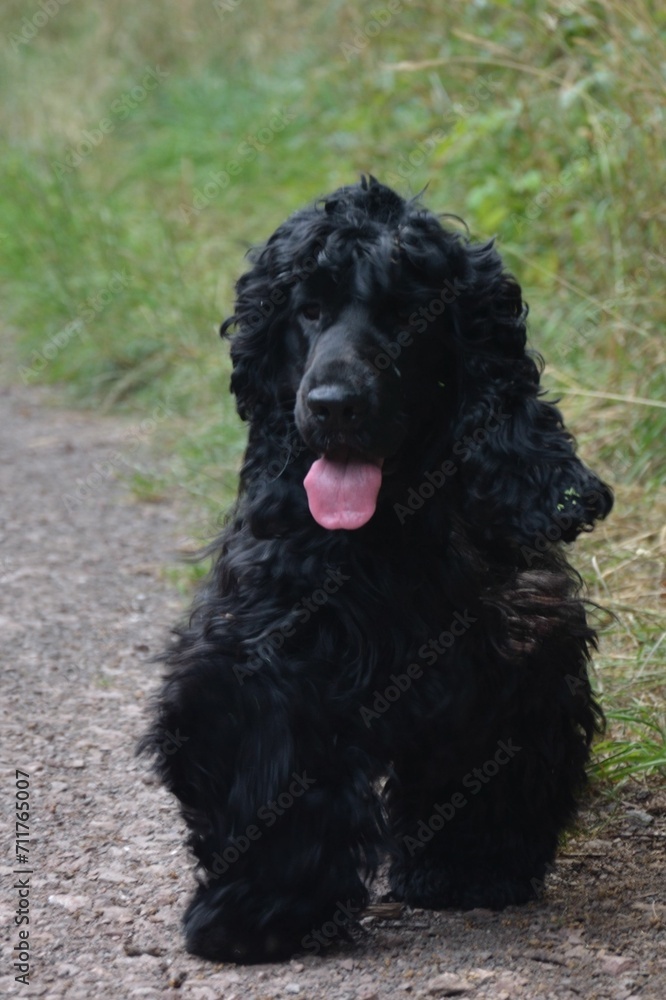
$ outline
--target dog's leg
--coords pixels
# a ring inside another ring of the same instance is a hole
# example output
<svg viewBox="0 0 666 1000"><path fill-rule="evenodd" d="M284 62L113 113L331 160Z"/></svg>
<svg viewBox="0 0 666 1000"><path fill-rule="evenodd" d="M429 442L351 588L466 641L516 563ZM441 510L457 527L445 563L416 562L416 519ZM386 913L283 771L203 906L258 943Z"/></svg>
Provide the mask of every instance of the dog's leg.
<svg viewBox="0 0 666 1000"><path fill-rule="evenodd" d="M486 734L475 746L471 734L459 751L449 744L442 758L442 783L433 782L432 744L421 759L416 756L396 766L397 778L388 786L387 799L398 856L390 872L393 895L411 905L433 909L486 907L498 909L538 897L553 860L561 833L574 819L579 794L585 783L590 738L597 716L587 678L584 645L563 634L559 642L555 638L513 678L515 694L497 718L470 720L470 731ZM456 754L461 763L459 768L450 765Z"/></svg>
<svg viewBox="0 0 666 1000"><path fill-rule="evenodd" d="M360 875L379 836L381 805L372 792L372 779L358 750L343 749L326 728L326 706L312 706L313 691L298 691L292 677L288 683L259 674L238 681L230 664L218 661L178 672L165 686L158 732L173 734L179 745L159 761L164 782L178 797L191 832L189 843L201 867L201 881L184 918L187 947L191 952L216 961L259 962L284 960L299 951L315 953L342 938L366 905L368 894Z"/></svg>

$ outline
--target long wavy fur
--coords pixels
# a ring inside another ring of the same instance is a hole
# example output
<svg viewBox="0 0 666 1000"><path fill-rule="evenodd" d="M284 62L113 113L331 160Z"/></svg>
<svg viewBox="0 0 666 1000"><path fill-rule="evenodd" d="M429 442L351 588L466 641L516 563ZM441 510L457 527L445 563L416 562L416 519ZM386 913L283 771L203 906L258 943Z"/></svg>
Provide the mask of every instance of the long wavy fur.
<svg viewBox="0 0 666 1000"><path fill-rule="evenodd" d="M395 897L423 906L501 906L532 897L555 853L559 834L572 819L584 780L589 743L602 718L591 692L586 665L596 640L563 546L611 511L612 492L582 463L557 407L540 396L540 359L526 349L526 309L518 283L505 269L492 242L480 245L445 227L435 215L369 178L291 216L250 259L250 267L237 284L236 310L221 329L231 339L232 389L249 434L236 507L217 544L215 566L165 659L170 667L144 748L154 752L162 779L180 800L203 876L185 919L189 950L218 960L263 961L310 949L308 935L346 904L357 914L368 900L367 885L385 851L391 854ZM373 518L359 531L327 531L310 515L303 481L315 457L303 439L294 415L296 390L307 363L307 350L296 348L294 296L322 270L342 287L352 273L359 295L378 303L389 298L412 340L392 363L402 382L403 444L389 460ZM422 844L419 837L436 804L449 801L473 768L494 757L499 740L522 748L443 828ZM268 827L260 815L304 771L314 783ZM372 708L411 663L418 668L408 689L385 710ZM439 653L431 644L457 621L466 623L463 633ZM331 579L325 602L308 612L307 599ZM164 733L178 733L178 751L163 753ZM383 796L378 780L389 776Z"/></svg>

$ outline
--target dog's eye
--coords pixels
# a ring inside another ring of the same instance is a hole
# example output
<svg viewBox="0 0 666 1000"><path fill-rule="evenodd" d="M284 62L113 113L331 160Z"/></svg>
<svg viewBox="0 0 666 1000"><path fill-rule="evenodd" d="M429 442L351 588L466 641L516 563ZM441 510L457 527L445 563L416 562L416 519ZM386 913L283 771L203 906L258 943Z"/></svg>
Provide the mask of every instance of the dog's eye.
<svg viewBox="0 0 666 1000"><path fill-rule="evenodd" d="M321 315L321 309L319 304L315 302L310 302L305 304L301 308L301 315L309 321L318 321Z"/></svg>

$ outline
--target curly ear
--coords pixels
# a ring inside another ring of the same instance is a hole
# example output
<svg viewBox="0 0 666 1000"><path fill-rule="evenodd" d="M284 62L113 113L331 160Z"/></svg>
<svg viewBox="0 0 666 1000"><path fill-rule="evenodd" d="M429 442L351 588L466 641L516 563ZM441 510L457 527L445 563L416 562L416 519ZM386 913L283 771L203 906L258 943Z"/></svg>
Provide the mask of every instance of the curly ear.
<svg viewBox="0 0 666 1000"><path fill-rule="evenodd" d="M540 359L526 351L526 310L517 281L503 270L501 260L491 244L468 247L468 271L465 292L459 301L454 338L459 355L461 403L454 433L453 452L457 453L464 492L464 508L467 521L488 538L542 550L555 541L571 541L610 512L613 501L612 490L577 458L575 440L567 430L557 406L540 398Z"/></svg>
<svg viewBox="0 0 666 1000"><path fill-rule="evenodd" d="M280 226L264 246L252 250L247 254L252 266L236 283L235 313L222 324L221 335L226 337L234 326L237 330L231 338L231 356L232 362L231 391L236 395L238 414L245 420L270 419L271 415L280 409L278 395L280 387L279 368L284 361L284 337L292 287L314 270L331 224L315 209L306 209L296 213Z"/></svg>
<svg viewBox="0 0 666 1000"><path fill-rule="evenodd" d="M236 326L236 332L232 339L230 352L232 363L230 387L236 398L237 411L242 420L251 420L263 406L271 406L270 397L277 381L271 377L273 350L280 335L280 303L271 293L267 270L259 258L250 272L243 275L236 284L237 298L235 313L222 324L220 332L223 337L228 336L232 328Z"/></svg>

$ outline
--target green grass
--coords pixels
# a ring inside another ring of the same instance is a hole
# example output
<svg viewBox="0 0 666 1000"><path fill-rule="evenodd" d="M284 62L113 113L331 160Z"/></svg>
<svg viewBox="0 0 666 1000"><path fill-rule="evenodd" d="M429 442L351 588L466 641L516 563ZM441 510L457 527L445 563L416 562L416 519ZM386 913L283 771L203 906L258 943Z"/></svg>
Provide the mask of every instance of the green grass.
<svg viewBox="0 0 666 1000"><path fill-rule="evenodd" d="M638 701L624 709L611 709L608 713L608 720L615 734L614 738L598 743L596 747L597 762L595 770L598 776L613 781L643 775L666 769L666 717L662 711L652 710Z"/></svg>
<svg viewBox="0 0 666 1000"><path fill-rule="evenodd" d="M663 113L666 19L660 5L642 0L468 3L405 2L393 13L382 3L309 5L300 0L169 3L113 0L97 5L47 3L47 20L40 5L8 0L0 13L0 35L4 41L0 234L6 333L13 341L3 377L29 383L52 382L76 405L129 410L139 421L162 409L153 435L156 465L133 471L136 495L151 501L180 489L195 512L207 511L209 527L233 496L244 436L227 392L229 361L215 329L232 308L234 284L248 246L266 237L290 210L367 170L409 195L428 185L428 204L464 216L476 238L495 234L508 264L518 273L531 308L532 340L549 361L545 383L559 396L584 453L617 488L618 504L609 524L578 547L577 558L594 596L614 610L620 624L605 637L598 663L614 738L645 749L648 758L626 751L621 771L663 765L663 725L656 708L663 693L665 668L663 567L666 470L666 364L663 226L666 210L661 172L666 125Z"/></svg>

